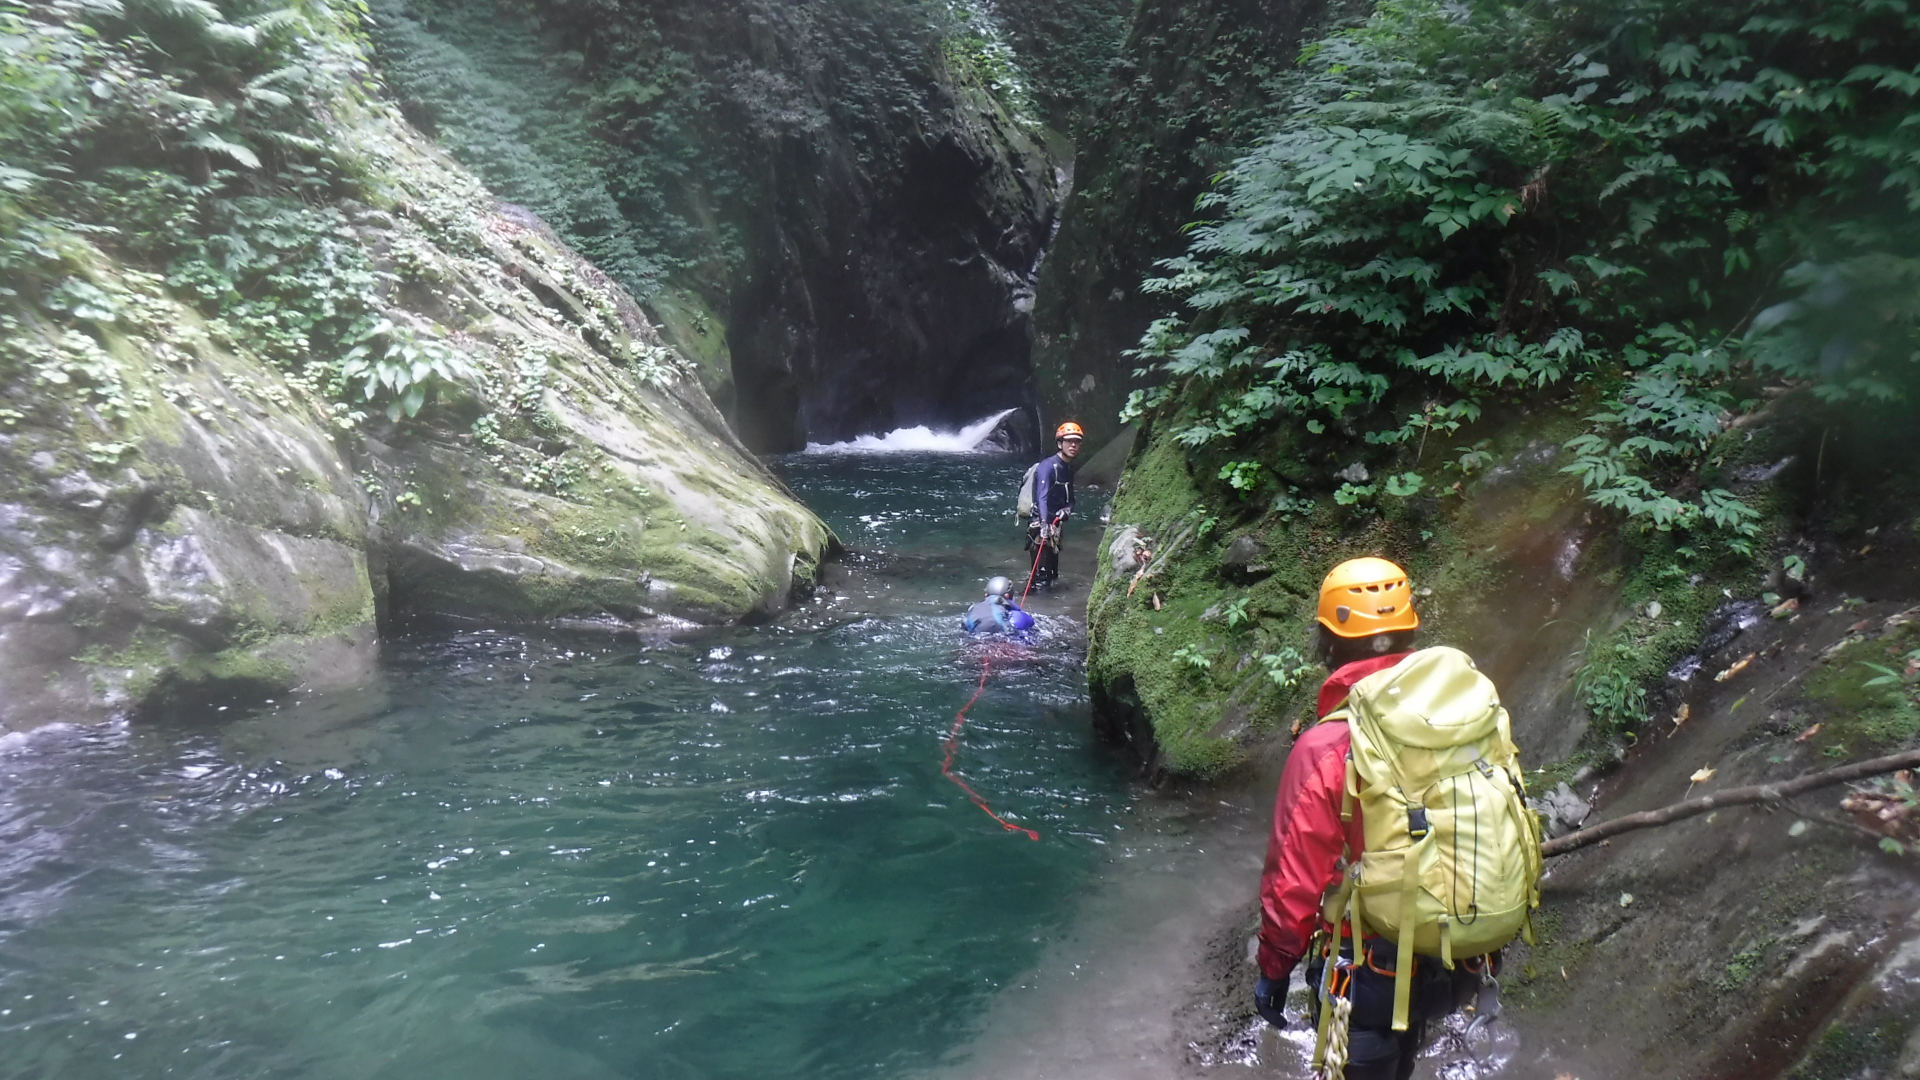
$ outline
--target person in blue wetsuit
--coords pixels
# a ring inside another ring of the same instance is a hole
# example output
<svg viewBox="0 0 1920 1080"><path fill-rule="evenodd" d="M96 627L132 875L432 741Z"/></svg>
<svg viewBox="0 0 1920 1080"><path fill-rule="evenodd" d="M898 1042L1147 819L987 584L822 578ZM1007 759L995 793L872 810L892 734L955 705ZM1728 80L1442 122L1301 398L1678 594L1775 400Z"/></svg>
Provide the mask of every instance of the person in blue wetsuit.
<svg viewBox="0 0 1920 1080"><path fill-rule="evenodd" d="M1035 468L1033 487L1034 513L1028 524L1027 552L1036 554L1032 575L1034 587L1048 587L1057 579L1062 526L1074 509L1073 462L1079 453L1084 436L1082 427L1074 422L1065 422L1056 429L1057 453L1041 461Z"/></svg>
<svg viewBox="0 0 1920 1080"><path fill-rule="evenodd" d="M984 598L970 607L962 619L963 628L971 634L990 633L1016 634L1031 630L1035 624L1032 616L1020 608L1012 599L1013 585L1006 576L996 576L988 581Z"/></svg>

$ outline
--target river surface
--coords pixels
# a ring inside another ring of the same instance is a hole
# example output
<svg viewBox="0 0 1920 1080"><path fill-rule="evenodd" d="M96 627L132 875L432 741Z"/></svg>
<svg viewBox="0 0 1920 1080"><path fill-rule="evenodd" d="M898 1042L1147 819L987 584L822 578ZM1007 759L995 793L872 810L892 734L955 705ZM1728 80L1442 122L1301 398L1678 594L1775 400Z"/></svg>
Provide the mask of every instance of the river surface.
<svg viewBox="0 0 1920 1080"><path fill-rule="evenodd" d="M832 591L781 622L637 641L472 629L418 631L389 645L381 684L353 695L218 707L168 721L39 731L0 742L0 1077L818 1078L906 1076L961 1059L1001 994L1057 947L1104 872L1134 856L1179 849L1178 832L1132 782L1133 767L1091 733L1072 565L1061 596L1037 598L1043 633L1030 649L967 643L956 621L986 575L1024 569L1009 508L1024 462L989 455L822 453L787 458L786 478L860 556L836 571ZM1003 816L1040 834L1037 843L996 824L941 775L942 740L990 659L994 670L964 732L955 767Z"/></svg>

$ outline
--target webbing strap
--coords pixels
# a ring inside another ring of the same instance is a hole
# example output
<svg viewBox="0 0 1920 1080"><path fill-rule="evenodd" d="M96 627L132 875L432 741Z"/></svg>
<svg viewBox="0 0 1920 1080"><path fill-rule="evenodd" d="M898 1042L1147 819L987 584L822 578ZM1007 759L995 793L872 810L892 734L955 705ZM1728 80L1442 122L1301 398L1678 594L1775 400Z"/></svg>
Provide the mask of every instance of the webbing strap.
<svg viewBox="0 0 1920 1080"><path fill-rule="evenodd" d="M1398 934L1392 1031L1407 1031L1409 1023L1413 946L1418 919L1417 898L1420 888L1420 868L1426 851L1435 841L1435 833L1431 832L1407 848L1403 861L1398 918Z"/></svg>
<svg viewBox="0 0 1920 1080"><path fill-rule="evenodd" d="M1358 793L1358 783L1357 766L1353 754L1350 748L1345 763L1345 781L1340 813L1340 817L1343 822L1351 822L1353 818L1354 808Z"/></svg>
<svg viewBox="0 0 1920 1080"><path fill-rule="evenodd" d="M1521 933L1522 939L1530 946L1535 944L1533 913L1540 905L1540 879L1542 874L1544 858L1540 850L1543 839L1539 817L1526 805L1524 781L1516 770L1503 767L1510 789L1510 796L1507 800L1509 811L1515 818L1524 838L1523 846L1526 856L1525 872L1530 882Z"/></svg>
<svg viewBox="0 0 1920 1080"><path fill-rule="evenodd" d="M1324 1068L1328 1049L1334 998L1332 992L1338 951L1336 946L1323 967L1323 976L1319 996L1320 1000L1319 1019L1311 1067L1317 1074Z"/></svg>
<svg viewBox="0 0 1920 1080"><path fill-rule="evenodd" d="M1366 934L1363 924L1362 905L1362 890L1357 886L1360 875L1360 865L1355 863L1351 872L1351 879L1354 883L1351 893L1347 918L1357 960L1364 945Z"/></svg>

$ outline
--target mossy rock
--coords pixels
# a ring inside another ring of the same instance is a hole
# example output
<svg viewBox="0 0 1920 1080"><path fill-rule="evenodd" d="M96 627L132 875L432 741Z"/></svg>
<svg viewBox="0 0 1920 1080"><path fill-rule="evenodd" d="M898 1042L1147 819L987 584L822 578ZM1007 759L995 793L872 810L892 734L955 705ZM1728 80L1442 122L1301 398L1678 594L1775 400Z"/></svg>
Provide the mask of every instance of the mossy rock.
<svg viewBox="0 0 1920 1080"><path fill-rule="evenodd" d="M1735 589L1756 592L1752 558L1724 551L1693 552L1672 536L1621 533L1560 470L1560 446L1571 430L1564 416L1517 413L1491 417L1454 441L1484 447L1490 464L1471 473L1429 468L1440 491L1402 498L1380 493L1349 506L1332 498L1348 460L1318 460L1322 447L1281 431L1252 453L1266 467L1256 492L1235 492L1160 423L1144 431L1116 491L1106 543L1131 526L1152 540L1152 567L1139 581L1117 576L1104 559L1089 600L1089 678L1102 726L1134 743L1155 770L1204 778L1238 765L1272 734L1311 720L1310 689L1323 673L1299 669L1314 635L1313 612L1319 579L1338 561L1363 555L1387 556L1409 569L1419 595L1422 642L1454 644L1470 652L1500 688L1529 766L1599 755L1601 743L1646 722L1651 705L1645 690L1700 640L1702 628ZM1625 697L1607 712L1607 691Z"/></svg>

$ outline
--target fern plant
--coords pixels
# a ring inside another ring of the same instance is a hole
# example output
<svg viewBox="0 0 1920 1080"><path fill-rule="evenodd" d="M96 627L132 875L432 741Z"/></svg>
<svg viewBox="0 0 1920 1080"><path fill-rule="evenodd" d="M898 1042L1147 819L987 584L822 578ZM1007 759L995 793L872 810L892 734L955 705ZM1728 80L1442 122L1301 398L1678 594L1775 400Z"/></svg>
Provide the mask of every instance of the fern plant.
<svg viewBox="0 0 1920 1080"><path fill-rule="evenodd" d="M1920 19L1898 0L1723 0L1704 4L1641 0L1598 6L1519 6L1499 0L1388 0L1360 27L1332 34L1305 49L1276 129L1217 179L1185 255L1165 261L1146 291L1181 300L1185 311L1152 324L1134 353L1157 386L1134 394L1124 418L1161 415L1183 444L1230 464L1279 428L1383 449L1417 465L1431 436L1456 432L1500 399L1561 408L1584 422L1567 467L1594 501L1653 531L1706 531L1743 550L1756 530L1756 513L1730 492L1689 482L1757 377L1811 381L1828 398L1904 402L1920 389L1920 226L1920 125L1914 122L1920 72L1908 50ZM1387 482L1393 495L1420 490L1417 471ZM1373 493L1349 482L1340 501L1355 504Z"/></svg>

